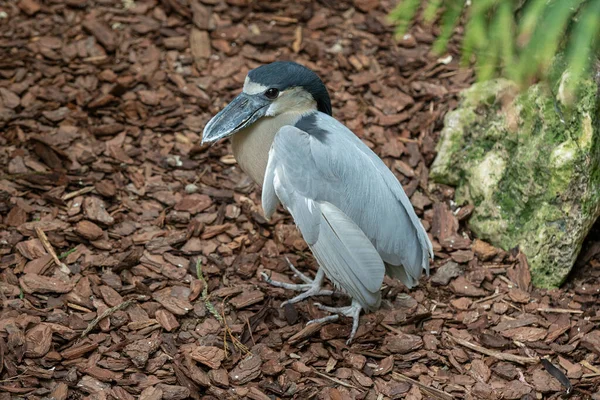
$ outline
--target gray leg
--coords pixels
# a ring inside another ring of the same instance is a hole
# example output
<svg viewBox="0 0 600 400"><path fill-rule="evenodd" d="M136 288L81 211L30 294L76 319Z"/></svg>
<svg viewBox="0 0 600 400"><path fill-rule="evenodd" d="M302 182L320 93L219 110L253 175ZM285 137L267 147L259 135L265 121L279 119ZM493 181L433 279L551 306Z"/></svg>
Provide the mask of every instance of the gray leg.
<svg viewBox="0 0 600 400"><path fill-rule="evenodd" d="M324 311L335 313L337 313L337 314L321 318L309 321L308 324L314 323L329 322L335 321L340 318L338 314L340 314L344 315L353 319L352 330L349 338L345 344L350 345L357 331L359 323L359 317L362 307L357 301L353 299L351 306L339 307L332 307L324 306L318 303L314 303L318 308Z"/></svg>
<svg viewBox="0 0 600 400"><path fill-rule="evenodd" d="M263 272L262 275L266 282L276 287L279 287L290 290L301 291L304 292L295 297L282 303L282 307L288 304L293 304L312 296L318 296L325 295L329 296L333 294L333 291L321 289L322 283L324 279L324 271L320 268L317 272L315 278L311 279L295 268L293 264L286 258L286 260L291 270L305 283L303 284L291 284L272 280L267 274Z"/></svg>

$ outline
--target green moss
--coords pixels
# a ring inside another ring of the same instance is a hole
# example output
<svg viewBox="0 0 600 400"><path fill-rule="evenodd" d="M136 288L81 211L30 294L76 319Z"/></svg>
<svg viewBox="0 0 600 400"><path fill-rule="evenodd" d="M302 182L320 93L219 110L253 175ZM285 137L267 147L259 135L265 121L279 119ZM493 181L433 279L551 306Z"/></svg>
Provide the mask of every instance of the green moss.
<svg viewBox="0 0 600 400"><path fill-rule="evenodd" d="M480 237L508 250L518 244L529 258L534 283L539 286L556 286L564 280L574 262L586 234L600 213L600 118L596 84L591 81L583 85L581 101L568 107L553 98L548 88L538 85L519 95L512 102L509 95L515 86L508 81L498 80L475 85L463 93L461 106L448 116L438 149L439 153L431 169L433 181L456 185L456 202L470 202L477 207L470 221L470 228Z"/></svg>

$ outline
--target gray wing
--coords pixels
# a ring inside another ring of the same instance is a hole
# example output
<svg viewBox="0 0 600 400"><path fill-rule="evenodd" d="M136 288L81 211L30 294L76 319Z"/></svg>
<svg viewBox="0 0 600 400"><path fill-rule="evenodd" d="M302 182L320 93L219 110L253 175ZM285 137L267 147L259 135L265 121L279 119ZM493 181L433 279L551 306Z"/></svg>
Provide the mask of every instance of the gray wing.
<svg viewBox="0 0 600 400"><path fill-rule="evenodd" d="M335 286L344 290L367 310L373 310L379 307L381 285L385 271L385 267L377 251L363 231L348 216L332 203L311 195L318 186L312 185L317 182L325 184L314 163L310 161L310 136L295 127L287 126L279 131L271 148L263 188L263 207L267 216L271 216L275 209L278 199L291 214L318 262Z"/></svg>
<svg viewBox="0 0 600 400"><path fill-rule="evenodd" d="M429 272L429 256L434 257L431 243L407 196L396 178L379 157L348 129L332 117L317 112L316 127L321 133L315 136L291 126L283 127L276 136L271 150L263 187L263 207L267 216L272 214L279 198L286 208L297 208L298 219L305 217L304 212L319 202L328 202L337 208L360 228L375 248L385 264L386 272L411 287L416 284L423 271ZM313 244L319 236L318 219L312 219L312 223L300 228L306 241Z"/></svg>

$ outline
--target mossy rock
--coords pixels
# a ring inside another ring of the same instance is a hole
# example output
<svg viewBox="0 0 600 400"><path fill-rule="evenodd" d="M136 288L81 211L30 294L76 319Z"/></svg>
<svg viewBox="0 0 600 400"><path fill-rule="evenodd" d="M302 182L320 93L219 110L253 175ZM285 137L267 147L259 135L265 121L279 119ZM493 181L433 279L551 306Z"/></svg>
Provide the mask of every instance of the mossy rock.
<svg viewBox="0 0 600 400"><path fill-rule="evenodd" d="M600 111L597 84L592 80L582 83L579 101L567 107L561 100L560 91L556 99L541 85L534 86L520 94L512 82L505 80L494 80L476 84L462 93L462 101L455 111L448 113L437 149L438 153L429 174L433 181L456 186L456 203L470 203L476 206L469 223L470 227L477 236L507 250L518 246L527 255L534 285L541 287L557 287L564 281L573 265L589 230L600 214Z"/></svg>

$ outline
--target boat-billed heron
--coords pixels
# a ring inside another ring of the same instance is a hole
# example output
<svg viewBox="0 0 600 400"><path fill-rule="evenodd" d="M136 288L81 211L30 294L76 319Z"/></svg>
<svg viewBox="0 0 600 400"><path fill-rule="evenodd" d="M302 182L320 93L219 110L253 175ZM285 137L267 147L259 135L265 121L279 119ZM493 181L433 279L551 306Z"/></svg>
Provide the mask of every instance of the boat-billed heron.
<svg viewBox="0 0 600 400"><path fill-rule="evenodd" d="M320 266L314 279L309 278L290 265L304 284L290 284L271 280L265 273L264 277L271 285L304 292L287 302L294 303L311 296L333 294L321 288L325 275L339 288L353 298L351 306L335 308L318 305L321 309L336 314L310 322L335 320L341 314L354 318L349 343L353 338L358 327L360 310L373 311L379 308L381 297L380 290L385 273L399 279L409 288L417 284L423 270L429 272L429 256L433 257L432 245L400 183L379 157L352 132L333 117L329 94L323 82L312 70L293 62L275 62L251 70L246 77L242 93L208 122L203 133L203 143L231 137L234 156L241 167L255 182L262 186L262 204L266 218L272 217L279 202L289 211Z"/></svg>

